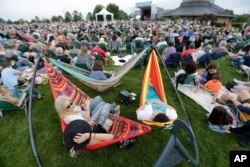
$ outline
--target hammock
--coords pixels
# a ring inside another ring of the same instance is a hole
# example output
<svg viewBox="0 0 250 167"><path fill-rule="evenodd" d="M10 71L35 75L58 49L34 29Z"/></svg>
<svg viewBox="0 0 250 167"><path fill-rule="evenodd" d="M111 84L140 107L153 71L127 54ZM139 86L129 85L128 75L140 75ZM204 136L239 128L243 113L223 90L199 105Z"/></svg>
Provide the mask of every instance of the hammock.
<svg viewBox="0 0 250 167"><path fill-rule="evenodd" d="M111 118L114 122L111 128L110 133L114 135L115 137L113 140L107 141L100 143L86 146L83 150L91 150L96 149L124 140L136 137L150 132L151 128L150 127L122 117L116 115L110 114L110 120ZM82 103L83 98L91 98L72 83L61 74L56 71L53 67L46 62L45 63L45 69L47 74L54 98L55 100L58 96L63 95L65 95L71 99L74 104L79 105ZM62 131L64 131L66 125L62 119L61 122Z"/></svg>
<svg viewBox="0 0 250 167"><path fill-rule="evenodd" d="M65 71L75 77L81 82L91 88L99 92L102 92L113 86L117 84L126 73L130 71L129 70L133 68L140 59L144 57L142 56L147 52L148 48L146 48L136 56L132 57L129 61L122 66L116 69L114 72L115 75L110 78L106 80L97 80L92 78L88 76L90 72L76 67L69 64L64 63L53 59L49 59L50 62L54 65Z"/></svg>
<svg viewBox="0 0 250 167"><path fill-rule="evenodd" d="M154 50L151 53L146 70L144 74L144 77L142 85L142 90L140 100L140 106L144 105L148 100L153 99L158 99L164 103L168 104L167 103L167 100L166 100L164 88L163 86L161 73L158 62L157 57ZM162 123L151 121L142 121L146 124L151 125L161 126L160 127L170 124L172 124L172 121L166 122L167 123ZM151 91L153 90L149 88L149 83L151 83L154 91Z"/></svg>

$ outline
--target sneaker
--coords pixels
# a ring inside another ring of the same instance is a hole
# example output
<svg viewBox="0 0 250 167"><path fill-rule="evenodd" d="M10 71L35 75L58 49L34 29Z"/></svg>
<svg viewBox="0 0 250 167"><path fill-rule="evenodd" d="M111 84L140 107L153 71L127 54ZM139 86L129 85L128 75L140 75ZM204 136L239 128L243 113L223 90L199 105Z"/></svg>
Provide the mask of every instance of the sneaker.
<svg viewBox="0 0 250 167"><path fill-rule="evenodd" d="M1 110L0 113L0 117L3 117L3 114Z"/></svg>
<svg viewBox="0 0 250 167"><path fill-rule="evenodd" d="M240 81L236 79L233 79L234 82L238 85L245 86L245 82Z"/></svg>
<svg viewBox="0 0 250 167"><path fill-rule="evenodd" d="M22 105L27 95L26 91L25 93L24 91L20 100L17 105L19 107Z"/></svg>
<svg viewBox="0 0 250 167"><path fill-rule="evenodd" d="M120 115L121 111L120 110L120 105L118 105L114 108L115 110L115 115Z"/></svg>
<svg viewBox="0 0 250 167"><path fill-rule="evenodd" d="M39 93L36 97L37 99L41 99L42 97L43 96Z"/></svg>

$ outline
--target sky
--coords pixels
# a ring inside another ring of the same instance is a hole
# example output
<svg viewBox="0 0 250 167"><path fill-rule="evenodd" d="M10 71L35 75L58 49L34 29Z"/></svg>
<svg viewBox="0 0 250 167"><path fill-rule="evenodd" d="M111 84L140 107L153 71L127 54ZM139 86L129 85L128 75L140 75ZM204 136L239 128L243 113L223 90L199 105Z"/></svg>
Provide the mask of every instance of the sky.
<svg viewBox="0 0 250 167"><path fill-rule="evenodd" d="M119 6L119 8L129 14L134 10L136 2L140 2L151 1L149 0L89 0L31 0L0 0L0 18L3 18L5 20L11 19L12 21L17 20L21 18L25 20L29 20L34 19L37 15L40 19L45 17L50 19L54 15L60 15L64 16L64 13L67 11L71 12L75 10L82 13L85 19L87 12L93 12L94 7L98 4L105 6L110 3L114 3ZM246 13L250 14L250 0L215 0L215 4L216 4L225 9L232 9L235 14L241 14ZM177 8L180 4L182 0L152 0L153 4L157 6L162 7L165 9L172 9Z"/></svg>

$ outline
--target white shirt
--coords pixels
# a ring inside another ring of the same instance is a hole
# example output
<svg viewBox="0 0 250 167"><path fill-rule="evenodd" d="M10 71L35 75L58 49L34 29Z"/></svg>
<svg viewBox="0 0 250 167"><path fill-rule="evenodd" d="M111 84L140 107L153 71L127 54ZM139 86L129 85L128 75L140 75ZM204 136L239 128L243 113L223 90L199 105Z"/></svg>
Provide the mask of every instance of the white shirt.
<svg viewBox="0 0 250 167"><path fill-rule="evenodd" d="M137 119L140 120L153 120L153 114L154 112L151 104L147 104L144 108L144 109L137 112ZM163 111L163 113L167 116L169 120L173 120L177 119L177 114L175 109L174 108L170 108L168 105L166 111Z"/></svg>

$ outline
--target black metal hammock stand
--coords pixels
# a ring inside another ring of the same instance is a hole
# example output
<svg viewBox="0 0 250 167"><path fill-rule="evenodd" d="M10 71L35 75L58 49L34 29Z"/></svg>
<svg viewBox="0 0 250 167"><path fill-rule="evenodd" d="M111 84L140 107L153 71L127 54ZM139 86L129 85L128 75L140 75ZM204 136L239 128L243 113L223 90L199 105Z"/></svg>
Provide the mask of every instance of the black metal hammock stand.
<svg viewBox="0 0 250 167"><path fill-rule="evenodd" d="M28 115L28 124L30 140L33 154L35 159L37 163L37 166L42 167L42 166L39 156L37 152L37 149L34 137L32 123L32 95L35 79L36 74L38 66L41 60L42 62L43 60L42 54L38 51L36 51L39 55L39 57L35 65L35 67L31 82L31 86L32 84L29 94L29 98Z"/></svg>
<svg viewBox="0 0 250 167"><path fill-rule="evenodd" d="M176 94L181 106L186 118L187 123L181 120L176 120L173 124L173 128L171 129L170 136L166 145L155 165L155 167L172 166L176 165L176 164L180 163L183 158L193 165L197 166L199 163L199 154L198 147L190 119L179 94L175 86L171 81L171 77L169 72L157 49L153 46L152 45L152 49L155 50L155 51L159 58L164 68L173 88ZM187 134L187 138L188 142L193 149L194 153L194 156L191 156L191 155L184 146L178 138L176 134L180 132L183 131Z"/></svg>

